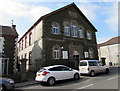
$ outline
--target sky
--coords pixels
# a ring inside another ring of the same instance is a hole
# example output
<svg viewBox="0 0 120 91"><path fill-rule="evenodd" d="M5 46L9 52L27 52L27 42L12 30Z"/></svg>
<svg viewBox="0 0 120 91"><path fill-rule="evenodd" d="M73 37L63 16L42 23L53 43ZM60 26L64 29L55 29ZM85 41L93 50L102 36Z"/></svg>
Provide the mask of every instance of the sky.
<svg viewBox="0 0 120 91"><path fill-rule="evenodd" d="M60 8L65 6L74 2L77 6L83 13L93 25L98 31L96 34L97 41L98 45L100 43L102 43L110 39L119 35L120 36L118 33L118 13L118 0L0 0L0 25L7 26L11 26L12 24L12 19L14 25L15 23L17 31L19 34L19 39L21 38L23 34L25 34L30 27L42 16Z"/></svg>

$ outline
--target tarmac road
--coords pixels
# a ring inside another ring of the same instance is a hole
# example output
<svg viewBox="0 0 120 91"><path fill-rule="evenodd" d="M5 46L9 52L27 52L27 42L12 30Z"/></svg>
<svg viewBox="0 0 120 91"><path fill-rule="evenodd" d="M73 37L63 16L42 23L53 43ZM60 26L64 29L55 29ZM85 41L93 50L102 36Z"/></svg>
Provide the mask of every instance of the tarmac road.
<svg viewBox="0 0 120 91"><path fill-rule="evenodd" d="M16 88L15 91L32 91L34 90L41 91L41 90L45 91L52 90L50 91L56 90L54 91L58 90L56 91L61 90L59 91L63 90L74 91L78 91L82 89L82 90L85 89L88 91L90 91L91 88L93 90L91 91L95 90L93 91L99 91L96 89L108 91L116 89L117 91L118 89L118 80L120 76L120 66L119 68L117 67L112 67L109 74L99 74L94 77L86 76L81 76L81 79L79 81L71 80L60 81L58 82L53 86L43 86L38 83L38 84L27 86L19 88ZM90 90L87 90L88 89Z"/></svg>

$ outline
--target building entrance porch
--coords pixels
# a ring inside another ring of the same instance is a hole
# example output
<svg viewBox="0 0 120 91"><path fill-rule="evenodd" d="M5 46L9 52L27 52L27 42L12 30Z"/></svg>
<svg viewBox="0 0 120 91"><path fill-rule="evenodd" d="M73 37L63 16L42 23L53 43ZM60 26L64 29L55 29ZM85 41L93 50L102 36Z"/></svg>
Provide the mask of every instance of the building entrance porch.
<svg viewBox="0 0 120 91"><path fill-rule="evenodd" d="M8 68L9 62L9 58L0 58L0 76L4 75L8 75Z"/></svg>

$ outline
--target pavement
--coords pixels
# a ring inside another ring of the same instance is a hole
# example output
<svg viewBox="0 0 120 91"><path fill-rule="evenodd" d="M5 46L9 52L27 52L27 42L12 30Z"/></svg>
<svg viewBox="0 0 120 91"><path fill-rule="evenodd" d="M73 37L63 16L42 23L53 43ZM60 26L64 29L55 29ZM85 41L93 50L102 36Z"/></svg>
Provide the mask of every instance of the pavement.
<svg viewBox="0 0 120 91"><path fill-rule="evenodd" d="M25 82L17 83L15 85L16 88L27 86L28 86L36 84L38 84L38 82L34 81L29 81Z"/></svg>
<svg viewBox="0 0 120 91"><path fill-rule="evenodd" d="M30 72L26 72L27 81L18 83L15 83L15 86L16 88L21 87L32 85L37 84L39 83L35 81L35 74L37 73L32 72L28 71Z"/></svg>
<svg viewBox="0 0 120 91"><path fill-rule="evenodd" d="M35 76L35 74L30 72L29 71L27 78L28 76L28 81L19 83L16 83L15 86L17 88L27 86L38 84L39 83L34 80ZM116 67L112 66L114 67L110 67L112 71L113 70L116 70ZM120 68L119 69L120 71Z"/></svg>

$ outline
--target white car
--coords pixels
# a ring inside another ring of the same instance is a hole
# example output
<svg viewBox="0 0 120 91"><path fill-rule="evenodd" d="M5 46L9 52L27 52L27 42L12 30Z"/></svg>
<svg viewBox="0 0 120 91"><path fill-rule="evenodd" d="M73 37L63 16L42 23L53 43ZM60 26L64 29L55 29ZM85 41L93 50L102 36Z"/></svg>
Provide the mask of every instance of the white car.
<svg viewBox="0 0 120 91"><path fill-rule="evenodd" d="M99 60L81 60L79 65L79 69L81 74L88 74L92 76L95 76L96 73L103 73L104 72L109 73L109 66L104 65L106 66L102 66L102 65Z"/></svg>
<svg viewBox="0 0 120 91"><path fill-rule="evenodd" d="M36 75L35 81L43 83L46 82L49 84L47 85L54 85L55 83L55 81L69 79L74 78L75 80L79 80L80 76L80 72L71 68L68 67L64 65L56 65L52 66L44 67L37 72Z"/></svg>

